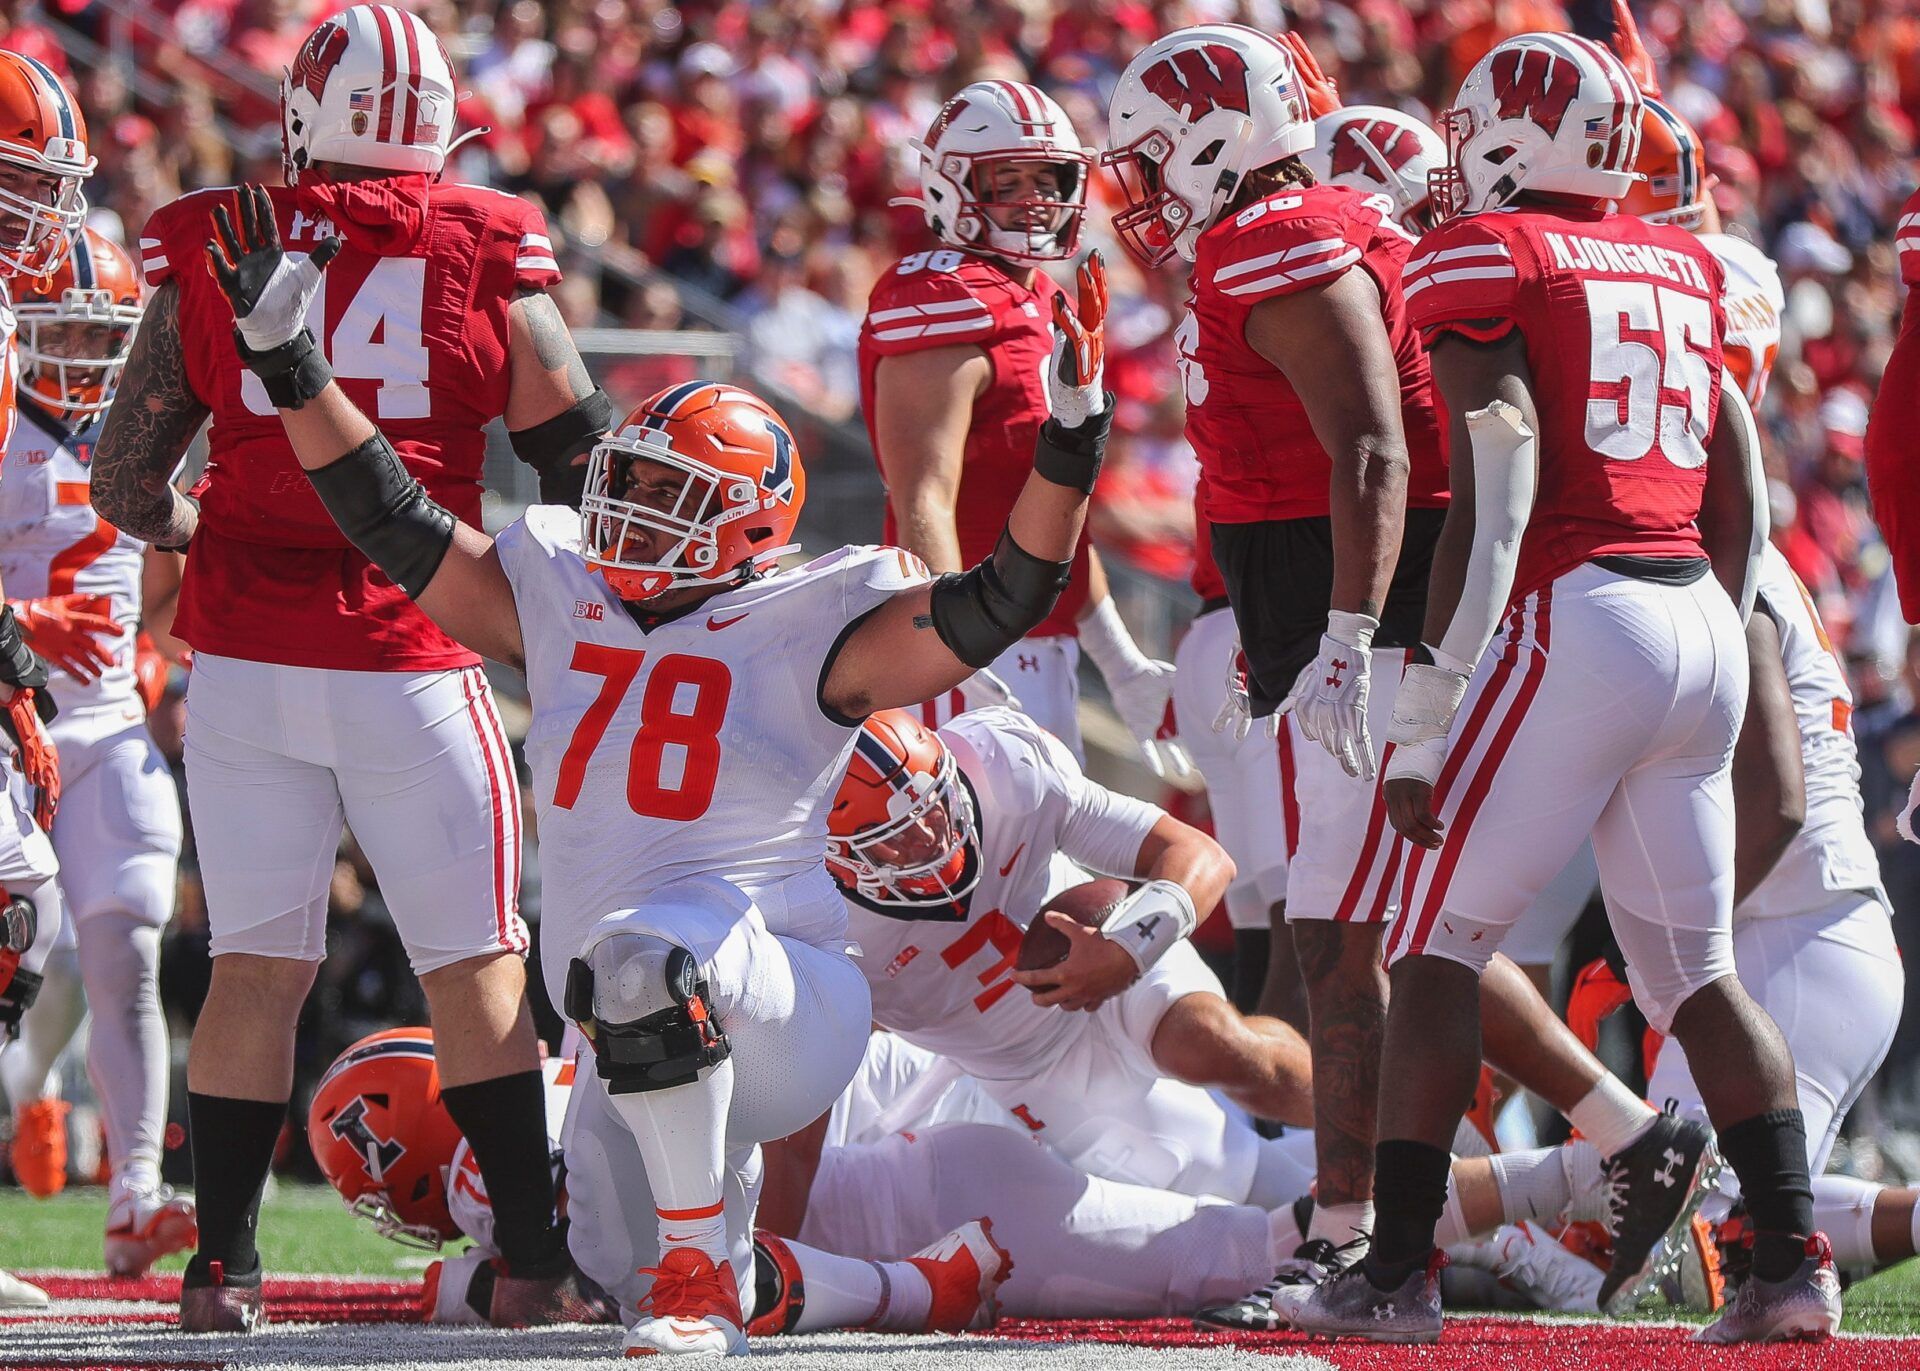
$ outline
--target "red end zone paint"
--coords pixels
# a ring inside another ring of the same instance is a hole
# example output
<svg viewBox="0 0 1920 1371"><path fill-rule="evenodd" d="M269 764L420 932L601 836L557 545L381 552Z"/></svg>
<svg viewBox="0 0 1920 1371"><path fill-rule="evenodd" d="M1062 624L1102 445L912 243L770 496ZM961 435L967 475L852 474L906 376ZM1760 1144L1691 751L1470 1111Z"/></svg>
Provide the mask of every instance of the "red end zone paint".
<svg viewBox="0 0 1920 1371"><path fill-rule="evenodd" d="M1002 1320L989 1336L1022 1340L1113 1343L1174 1348L1225 1346L1274 1355L1307 1353L1346 1371L1541 1371L1545 1368L1576 1368L1580 1371L1862 1371L1913 1371L1920 1363L1920 1341L1849 1336L1818 1345L1783 1344L1729 1348L1699 1346L1690 1342L1691 1327L1493 1318L1449 1318L1441 1344L1417 1347L1312 1340L1292 1333L1234 1335L1199 1332L1184 1320L1114 1321Z"/></svg>

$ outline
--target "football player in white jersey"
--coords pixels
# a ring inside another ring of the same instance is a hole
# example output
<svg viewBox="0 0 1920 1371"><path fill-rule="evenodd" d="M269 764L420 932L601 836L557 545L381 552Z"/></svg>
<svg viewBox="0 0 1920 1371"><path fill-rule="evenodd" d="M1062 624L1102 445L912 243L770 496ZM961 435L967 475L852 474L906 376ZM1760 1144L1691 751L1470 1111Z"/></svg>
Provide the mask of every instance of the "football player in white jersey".
<svg viewBox="0 0 1920 1371"><path fill-rule="evenodd" d="M1201 910L1212 910L1232 877L1232 862L1214 840L1146 803L1090 782L1063 744L1029 718L1000 706L961 714L935 733L906 711L885 711L867 720L831 810L828 866L847 899L850 935L860 944L876 1022L949 1060L1082 1171L1118 1180L1270 1206L1288 1202L1311 1184L1312 1159L1289 1139L1261 1139L1244 1116L1227 1112L1207 1090L1215 1088L1253 1114L1295 1126L1312 1123L1310 1057L1301 1035L1276 1019L1242 1017L1187 939ZM1040 972L1015 968L1024 933L1056 886L1058 856L1088 871L1143 882L1093 930L1057 912L1047 917L1072 947L1064 962Z"/></svg>
<svg viewBox="0 0 1920 1371"><path fill-rule="evenodd" d="M1078 313L1059 300L1051 408L1029 476L994 555L971 571L933 581L914 557L894 549L844 549L783 573L804 495L805 475L783 420L741 389L694 381L643 402L592 453L581 514L538 505L494 540L457 520L405 472L387 439L347 399L303 322L332 252L296 258L282 250L265 189L248 186L237 197L239 226L221 205L209 265L235 310L241 358L264 383L300 462L341 530L455 640L526 672L533 711L528 738L546 873L541 934L550 992L595 1048L579 1148L611 1164L574 1170L570 1209L578 1259L623 1306L630 1353L744 1355L755 1143L790 1133L825 1110L857 1067L868 1029L870 1000L848 953L844 906L824 867L827 807L862 719L954 688L1046 617L1064 581L1102 455L1113 404L1101 386L1106 281L1097 257L1081 270Z"/></svg>
<svg viewBox="0 0 1920 1371"><path fill-rule="evenodd" d="M147 728L135 670L135 638L141 612L146 546L101 520L88 502L89 458L100 416L110 404L141 315L141 286L132 261L116 243L87 228L57 271L19 291L19 417L0 472L0 574L29 645L47 659L60 712L48 730L59 750L63 799L53 837L78 984L64 954L50 967L46 991L24 1023L21 1046L0 1063L0 1076L19 1119L15 1148L63 1127L63 1111L50 1095L50 1072L84 1012L90 1010L89 1071L101 1104L112 1171L105 1247L108 1272L138 1277L160 1256L192 1246L196 1236L193 1206L161 1185L159 1169L167 1109L168 1046L156 985L160 935L172 913L181 828L177 792Z"/></svg>

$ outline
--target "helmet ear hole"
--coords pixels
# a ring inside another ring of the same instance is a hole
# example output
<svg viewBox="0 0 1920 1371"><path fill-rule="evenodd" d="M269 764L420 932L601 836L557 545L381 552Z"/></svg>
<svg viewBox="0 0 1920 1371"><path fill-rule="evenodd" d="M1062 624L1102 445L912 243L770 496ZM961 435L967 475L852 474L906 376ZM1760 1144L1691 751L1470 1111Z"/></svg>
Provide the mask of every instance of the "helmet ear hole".
<svg viewBox="0 0 1920 1371"><path fill-rule="evenodd" d="M1224 149L1224 141L1216 139L1205 146L1193 159L1196 166L1210 166L1215 163Z"/></svg>

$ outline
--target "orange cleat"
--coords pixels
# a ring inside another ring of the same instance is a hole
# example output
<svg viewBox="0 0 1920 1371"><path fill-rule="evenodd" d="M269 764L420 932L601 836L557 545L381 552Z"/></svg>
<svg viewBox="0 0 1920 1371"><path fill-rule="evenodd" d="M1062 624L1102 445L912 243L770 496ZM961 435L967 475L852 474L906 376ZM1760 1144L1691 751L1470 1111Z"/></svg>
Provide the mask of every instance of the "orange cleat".
<svg viewBox="0 0 1920 1371"><path fill-rule="evenodd" d="M15 1115L15 1131L10 1154L11 1167L22 1188L35 1197L48 1198L63 1190L67 1180L68 1153L65 1121L73 1106L64 1100L49 1098L34 1101L19 1107Z"/></svg>
<svg viewBox="0 0 1920 1371"><path fill-rule="evenodd" d="M990 1219L982 1218L959 1227L907 1260L925 1275L933 1292L926 1332L956 1332L991 1328L998 1318L997 1290L1014 1269L1011 1255L993 1239Z"/></svg>
<svg viewBox="0 0 1920 1371"><path fill-rule="evenodd" d="M720 1266L697 1247L670 1248L662 1257L660 1266L641 1271L655 1278L652 1290L640 1303L642 1318L628 1332L625 1355L630 1358L658 1355L747 1356L748 1345L733 1272L729 1266Z"/></svg>

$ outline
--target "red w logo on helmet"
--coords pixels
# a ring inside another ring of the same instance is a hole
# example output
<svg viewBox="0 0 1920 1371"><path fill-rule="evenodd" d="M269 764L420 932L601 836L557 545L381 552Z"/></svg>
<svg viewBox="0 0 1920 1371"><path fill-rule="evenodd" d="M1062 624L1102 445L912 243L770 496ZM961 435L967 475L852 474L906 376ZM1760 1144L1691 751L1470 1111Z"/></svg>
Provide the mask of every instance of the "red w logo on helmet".
<svg viewBox="0 0 1920 1371"><path fill-rule="evenodd" d="M1224 108L1248 114L1247 69L1242 55L1225 45L1210 44L1175 52L1143 73L1141 80L1147 90L1193 122L1212 110Z"/></svg>
<svg viewBox="0 0 1920 1371"><path fill-rule="evenodd" d="M1379 179L1380 164L1397 173L1420 152L1419 140L1411 130L1397 127L1382 120L1369 120L1362 123L1350 123L1341 129L1331 150L1330 169L1334 177L1359 173ZM1368 146L1378 157L1369 155Z"/></svg>
<svg viewBox="0 0 1920 1371"><path fill-rule="evenodd" d="M301 49L290 71L290 83L303 88L316 100L323 98L326 81L343 56L349 41L347 31L337 24L329 22L316 29Z"/></svg>
<svg viewBox="0 0 1920 1371"><path fill-rule="evenodd" d="M1557 135L1567 110L1580 85L1580 75L1575 65L1542 48L1520 47L1497 53L1491 70L1492 86L1499 118L1529 118L1552 136Z"/></svg>

